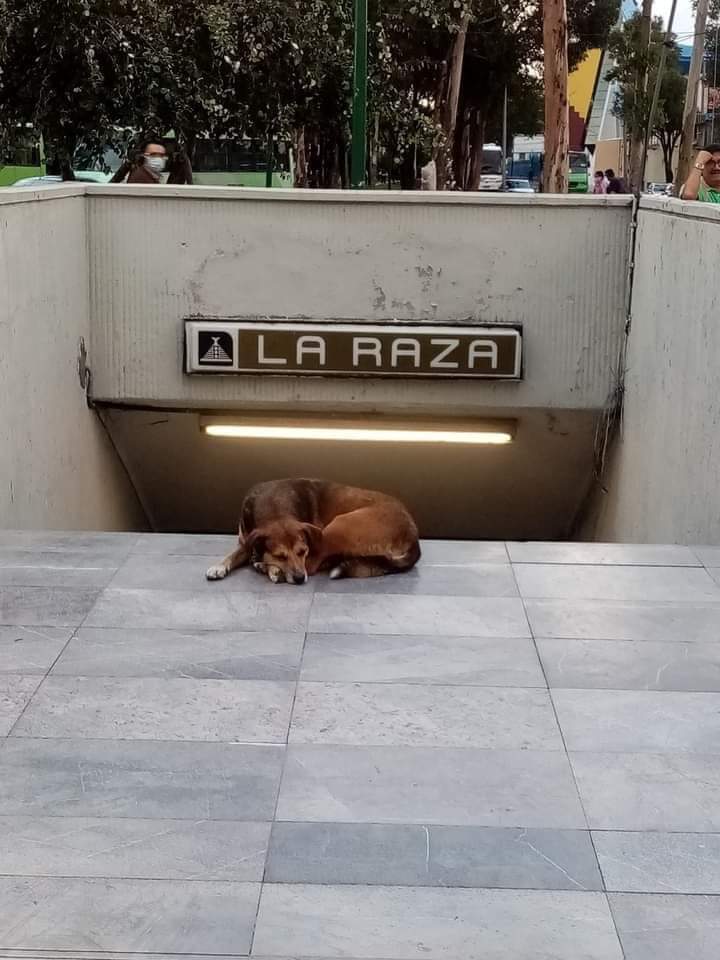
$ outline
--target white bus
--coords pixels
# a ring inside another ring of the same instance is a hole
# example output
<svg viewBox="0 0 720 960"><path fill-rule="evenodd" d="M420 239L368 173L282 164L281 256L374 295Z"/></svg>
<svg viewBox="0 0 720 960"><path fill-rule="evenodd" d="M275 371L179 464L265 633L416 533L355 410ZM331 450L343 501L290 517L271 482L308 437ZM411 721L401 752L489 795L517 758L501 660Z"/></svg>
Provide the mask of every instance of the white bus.
<svg viewBox="0 0 720 960"><path fill-rule="evenodd" d="M502 175L503 153L502 148L496 144L484 144L483 149L480 182L479 189L482 191L500 191L502 188Z"/></svg>

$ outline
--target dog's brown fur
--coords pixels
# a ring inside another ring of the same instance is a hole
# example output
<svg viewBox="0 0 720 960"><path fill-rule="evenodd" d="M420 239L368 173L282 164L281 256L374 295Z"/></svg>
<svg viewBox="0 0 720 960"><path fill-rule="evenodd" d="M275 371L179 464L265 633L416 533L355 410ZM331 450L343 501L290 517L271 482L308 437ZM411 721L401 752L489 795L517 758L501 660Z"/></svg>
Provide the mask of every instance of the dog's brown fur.
<svg viewBox="0 0 720 960"><path fill-rule="evenodd" d="M303 583L320 569L331 568L331 577L370 577L409 570L420 557L417 526L406 507L394 497L378 492L322 480L301 478L280 480L259 484L250 490L242 504L238 548L207 571L207 579L222 579L234 569L249 563L276 582Z"/></svg>

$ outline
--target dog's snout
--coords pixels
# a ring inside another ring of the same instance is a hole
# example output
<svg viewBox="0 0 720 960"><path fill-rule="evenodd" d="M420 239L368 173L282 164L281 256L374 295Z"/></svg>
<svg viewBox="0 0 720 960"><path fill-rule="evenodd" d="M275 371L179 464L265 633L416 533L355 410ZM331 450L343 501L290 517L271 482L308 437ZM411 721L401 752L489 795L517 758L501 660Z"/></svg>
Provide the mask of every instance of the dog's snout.
<svg viewBox="0 0 720 960"><path fill-rule="evenodd" d="M304 584L307 580L307 573L303 571L294 571L291 575L291 579L293 584L299 585Z"/></svg>

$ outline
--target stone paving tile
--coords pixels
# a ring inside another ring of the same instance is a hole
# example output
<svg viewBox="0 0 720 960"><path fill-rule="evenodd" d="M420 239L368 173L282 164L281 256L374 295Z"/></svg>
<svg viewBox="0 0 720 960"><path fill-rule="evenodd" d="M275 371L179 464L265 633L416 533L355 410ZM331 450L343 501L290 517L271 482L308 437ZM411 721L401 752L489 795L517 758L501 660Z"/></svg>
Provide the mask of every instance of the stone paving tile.
<svg viewBox="0 0 720 960"><path fill-rule="evenodd" d="M720 757L689 754L599 753L570 753L570 758L589 824L594 830L679 831L720 832Z"/></svg>
<svg viewBox="0 0 720 960"><path fill-rule="evenodd" d="M98 596L98 589L65 589L56 587L6 586L0 588L0 624L5 625L24 624L30 626L79 626L87 615Z"/></svg>
<svg viewBox="0 0 720 960"><path fill-rule="evenodd" d="M584 830L586 824L566 755L560 752L456 749L448 748L293 745L288 750L277 810L278 820L408 823L540 827Z"/></svg>
<svg viewBox="0 0 720 960"><path fill-rule="evenodd" d="M720 937L720 897L666 895L610 894L609 899L616 926L623 945L626 960L679 960L686 957L695 960L717 960Z"/></svg>
<svg viewBox="0 0 720 960"><path fill-rule="evenodd" d="M554 688L653 690L698 691L720 692L720 644L646 641L641 642L561 639L538 639L537 646L549 685Z"/></svg>
<svg viewBox="0 0 720 960"><path fill-rule="evenodd" d="M472 747L477 749L562 750L563 746L548 693L544 690L405 684L315 683L299 683L293 714L290 742L368 745L406 745L412 747Z"/></svg>
<svg viewBox="0 0 720 960"><path fill-rule="evenodd" d="M720 567L720 546L693 546L691 549L700 562L707 567Z"/></svg>
<svg viewBox="0 0 720 960"><path fill-rule="evenodd" d="M597 831L593 833L593 841L608 891L628 892L700 894L720 894L720 835L704 833L614 832Z"/></svg>
<svg viewBox="0 0 720 960"><path fill-rule="evenodd" d="M134 590L106 589L90 613L84 625L90 627L109 627L192 630L305 631L313 594L300 587L277 585L273 594L261 595L213 589L214 583L206 583L204 589L196 592L164 590Z"/></svg>
<svg viewBox="0 0 720 960"><path fill-rule="evenodd" d="M720 642L720 606L715 603L631 603L578 600L527 600L525 606L534 636L548 638L567 638L674 642L678 641L697 642Z"/></svg>
<svg viewBox="0 0 720 960"><path fill-rule="evenodd" d="M549 542L530 541L526 542L508 542L507 547L512 563L635 565L668 566L698 566L702 564L691 547L676 545L657 545L649 544Z"/></svg>
<svg viewBox="0 0 720 960"><path fill-rule="evenodd" d="M515 564L514 569L521 595L526 599L541 598L575 600L655 601L685 602L720 601L720 588L703 568L685 567L611 566L583 564L533 564ZM718 622L720 622L720 607L718 607Z"/></svg>
<svg viewBox="0 0 720 960"><path fill-rule="evenodd" d="M0 586L80 588L98 590L108 585L115 575L117 568L96 566L53 566L49 564L42 566L14 565L0 565Z"/></svg>
<svg viewBox="0 0 720 960"><path fill-rule="evenodd" d="M18 737L121 739L227 741L281 743L286 741L294 689L294 684L271 681L85 677L50 677L43 684L13 732Z"/></svg>
<svg viewBox="0 0 720 960"><path fill-rule="evenodd" d="M31 698L40 681L37 676L6 675L0 677L0 737L7 736Z"/></svg>
<svg viewBox="0 0 720 960"><path fill-rule="evenodd" d="M505 544L501 541L472 541L450 540L421 540L422 562L432 564L439 563L443 564L494 563L507 563L509 559Z"/></svg>
<svg viewBox="0 0 720 960"><path fill-rule="evenodd" d="M426 595L484 597L515 597L519 596L512 568L509 564L491 563L459 564L455 563L431 564L423 560L418 566L404 573L365 579L346 578L337 580L321 577L316 578L316 592L334 594L393 595Z"/></svg>
<svg viewBox="0 0 720 960"><path fill-rule="evenodd" d="M295 586L274 584L265 576L248 567L234 571L225 579L207 584L205 573L213 558L202 556L182 556L176 555L160 556L148 554L132 554L124 563L113 578L112 588L125 589L139 589L197 591L206 589L214 594L226 592L270 594L276 599L280 590L293 590ZM311 581L302 588L311 593L314 589L315 580Z"/></svg>
<svg viewBox="0 0 720 960"><path fill-rule="evenodd" d="M72 635L72 628L13 626L0 626L0 674L45 675Z"/></svg>
<svg viewBox="0 0 720 960"><path fill-rule="evenodd" d="M150 952L249 953L260 884L252 883L109 879L0 878L0 942L5 947L25 951L52 949L61 943L68 956L83 950Z"/></svg>
<svg viewBox="0 0 720 960"><path fill-rule="evenodd" d="M314 598L308 630L314 633L353 633L370 634L466 636L470 633L485 637L508 637L521 638L530 636L522 601L518 599L427 596L382 596L332 595L317 593Z"/></svg>
<svg viewBox="0 0 720 960"><path fill-rule="evenodd" d="M206 880L261 881L270 831L270 823L232 821L87 818L21 817L0 817L0 862L3 875L34 876Z"/></svg>
<svg viewBox="0 0 720 960"><path fill-rule="evenodd" d="M298 673L303 640L302 633L240 632L236 631L186 632L167 630L128 630L108 628L80 628L53 668L53 675L121 677L181 677L193 679L295 680Z"/></svg>
<svg viewBox="0 0 720 960"><path fill-rule="evenodd" d="M599 753L616 751L625 752L720 754L720 694L651 691L578 690L556 689L551 693L568 751L589 751Z"/></svg>
<svg viewBox="0 0 720 960"><path fill-rule="evenodd" d="M113 817L212 820L268 820L272 819L285 749L277 746L206 743L82 740L34 740L21 738L6 740L0 747L0 814L66 817Z"/></svg>
<svg viewBox="0 0 720 960"><path fill-rule="evenodd" d="M273 826L266 875L266 882L292 883L391 885L418 886L602 890L602 883L589 834L584 831L393 824L317 823L276 822Z"/></svg>
<svg viewBox="0 0 720 960"><path fill-rule="evenodd" d="M303 680L471 684L496 686L545 687L545 681L533 642L528 639L469 637L338 634L309 634L305 646L301 675ZM450 643L452 647L452 657L447 656Z"/></svg>
<svg viewBox="0 0 720 960"><path fill-rule="evenodd" d="M527 957L561 960L621 960L622 956L606 899L599 893L582 892L446 889L422 887L364 887L266 884L263 888L254 941L254 952L268 955L289 954L322 958L354 955L359 957L404 960L461 957L465 960L516 960Z"/></svg>
<svg viewBox="0 0 720 960"><path fill-rule="evenodd" d="M212 557L220 560L237 546L238 539L237 534L217 535L175 534L141 534L135 539L132 549L133 554L166 556L179 555L199 557Z"/></svg>
<svg viewBox="0 0 720 960"><path fill-rule="evenodd" d="M40 553L48 551L71 555L80 552L88 554L97 553L110 554L121 557L127 554L134 545L140 535L136 533L112 532L78 532L35 530L0 530L0 554L9 551L20 551Z"/></svg>

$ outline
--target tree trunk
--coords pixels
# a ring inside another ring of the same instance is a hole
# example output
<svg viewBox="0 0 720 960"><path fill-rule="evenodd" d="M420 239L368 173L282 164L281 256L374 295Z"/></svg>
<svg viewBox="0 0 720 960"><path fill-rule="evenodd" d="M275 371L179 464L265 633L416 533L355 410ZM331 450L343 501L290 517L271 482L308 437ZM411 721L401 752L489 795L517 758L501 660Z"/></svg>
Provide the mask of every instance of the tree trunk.
<svg viewBox="0 0 720 960"><path fill-rule="evenodd" d="M569 140L569 115L567 94L568 76L567 21L566 0L543 0L544 73L545 121L545 151L543 175L543 189L545 193L568 193Z"/></svg>
<svg viewBox="0 0 720 960"><path fill-rule="evenodd" d="M485 131L485 120L480 110L474 110L471 119L470 141L471 157L466 190L479 191L483 157L483 150Z"/></svg>
<svg viewBox="0 0 720 960"><path fill-rule="evenodd" d="M298 188L304 188L308 186L308 182L307 159L305 145L305 129L302 125L294 131L293 142L294 140L294 163L295 167L294 186Z"/></svg>
<svg viewBox="0 0 720 960"><path fill-rule="evenodd" d="M436 111L436 123L441 129L441 139L434 151L433 158L436 160L439 190L446 189L453 179L453 155L458 108L468 24L470 14L466 13L454 38L450 51L446 67L442 76Z"/></svg>
<svg viewBox="0 0 720 960"><path fill-rule="evenodd" d="M677 175L676 182L678 189L684 184L688 176L694 153L695 129L697 114L697 94L703 65L705 32L708 13L708 0L698 0L696 15L694 43L687 83L686 97L683 116L683 126Z"/></svg>
<svg viewBox="0 0 720 960"><path fill-rule="evenodd" d="M643 173L642 168L643 145L646 123L647 95L652 17L652 0L642 0L642 10L640 24L638 54L639 58L636 71L634 88L636 109L633 111L634 117L630 135L627 170L630 190L634 192L642 190Z"/></svg>
<svg viewBox="0 0 720 960"><path fill-rule="evenodd" d="M369 188L374 190L377 186L379 155L380 120L379 113L375 113L374 121L370 137L369 160Z"/></svg>

